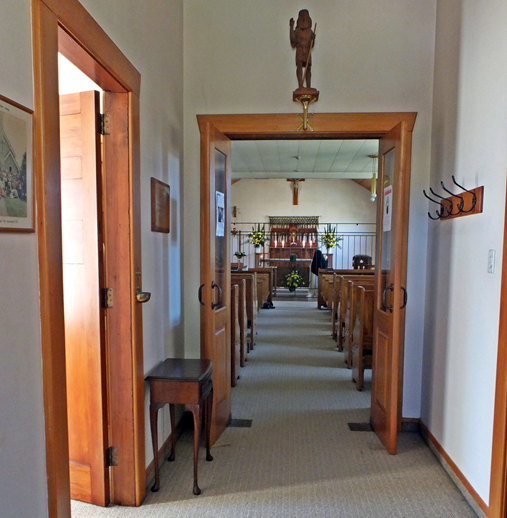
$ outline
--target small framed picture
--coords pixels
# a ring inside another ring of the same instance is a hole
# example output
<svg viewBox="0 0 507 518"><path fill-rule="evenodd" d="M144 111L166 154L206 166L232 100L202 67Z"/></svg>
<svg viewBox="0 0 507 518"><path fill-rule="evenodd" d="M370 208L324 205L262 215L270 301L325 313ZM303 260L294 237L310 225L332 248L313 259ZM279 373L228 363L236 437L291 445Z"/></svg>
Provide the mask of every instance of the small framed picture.
<svg viewBox="0 0 507 518"><path fill-rule="evenodd" d="M32 111L0 95L0 232L34 232L34 184L33 161L33 132Z"/></svg>
<svg viewBox="0 0 507 518"><path fill-rule="evenodd" d="M151 180L151 230L155 232L168 233L170 232L170 186L152 177Z"/></svg>

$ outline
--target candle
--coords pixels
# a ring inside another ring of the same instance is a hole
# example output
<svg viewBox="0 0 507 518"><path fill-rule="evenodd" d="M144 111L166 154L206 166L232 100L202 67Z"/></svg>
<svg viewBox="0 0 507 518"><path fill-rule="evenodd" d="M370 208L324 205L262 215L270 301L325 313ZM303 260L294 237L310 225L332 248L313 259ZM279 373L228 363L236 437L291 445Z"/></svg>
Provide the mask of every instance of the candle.
<svg viewBox="0 0 507 518"><path fill-rule="evenodd" d="M283 248L285 244L285 240L283 239L282 239L282 246Z"/></svg>

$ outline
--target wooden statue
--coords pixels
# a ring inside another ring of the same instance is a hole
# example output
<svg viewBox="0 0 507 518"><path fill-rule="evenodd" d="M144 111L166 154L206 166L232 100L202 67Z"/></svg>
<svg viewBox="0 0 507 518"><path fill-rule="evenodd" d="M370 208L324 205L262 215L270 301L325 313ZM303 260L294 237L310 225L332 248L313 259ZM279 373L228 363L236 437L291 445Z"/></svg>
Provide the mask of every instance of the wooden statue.
<svg viewBox="0 0 507 518"><path fill-rule="evenodd" d="M290 28L290 38L291 46L296 49L296 72L299 88L304 90L304 84L306 79L306 88L311 89L311 67L312 63L311 56L312 49L315 41L315 33L312 29L312 20L307 9L304 9L299 12L296 28L294 30L294 20L292 17L289 22ZM306 69L303 76L303 68Z"/></svg>

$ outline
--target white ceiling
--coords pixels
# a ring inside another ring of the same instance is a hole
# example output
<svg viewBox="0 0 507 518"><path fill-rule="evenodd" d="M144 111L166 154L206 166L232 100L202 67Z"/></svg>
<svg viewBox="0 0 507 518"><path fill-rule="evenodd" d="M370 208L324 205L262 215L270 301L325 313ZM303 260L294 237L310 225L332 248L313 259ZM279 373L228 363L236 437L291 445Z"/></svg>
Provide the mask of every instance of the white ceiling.
<svg viewBox="0 0 507 518"><path fill-rule="evenodd" d="M290 140L272 141L232 141L232 179L255 178L312 178L371 179L373 170L377 167L377 162L368 156L378 154L378 140Z"/></svg>

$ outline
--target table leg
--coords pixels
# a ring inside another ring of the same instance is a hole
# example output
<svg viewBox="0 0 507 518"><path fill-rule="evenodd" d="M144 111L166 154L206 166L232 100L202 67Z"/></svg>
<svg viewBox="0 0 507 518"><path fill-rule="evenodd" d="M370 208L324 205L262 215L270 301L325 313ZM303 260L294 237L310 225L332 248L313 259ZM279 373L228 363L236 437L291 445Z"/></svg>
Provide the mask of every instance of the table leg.
<svg viewBox="0 0 507 518"><path fill-rule="evenodd" d="M164 406L163 404L155 403L150 403L150 423L152 440L154 459L154 468L155 482L151 489L153 492L157 492L160 487L159 460L158 439L158 410Z"/></svg>
<svg viewBox="0 0 507 518"><path fill-rule="evenodd" d="M187 405L193 414L194 424L194 484L193 491L194 495L200 495L201 491L198 485L198 456L200 439L201 417L201 409L200 405Z"/></svg>
<svg viewBox="0 0 507 518"><path fill-rule="evenodd" d="M206 438L206 460L212 462L213 458L210 452L210 435L212 414L213 400L213 387L206 399L205 404L205 428Z"/></svg>
<svg viewBox="0 0 507 518"><path fill-rule="evenodd" d="M176 427L175 408L175 404L170 403L169 406L170 412L171 434L171 451L169 457L166 459L171 462L175 460L176 437Z"/></svg>

